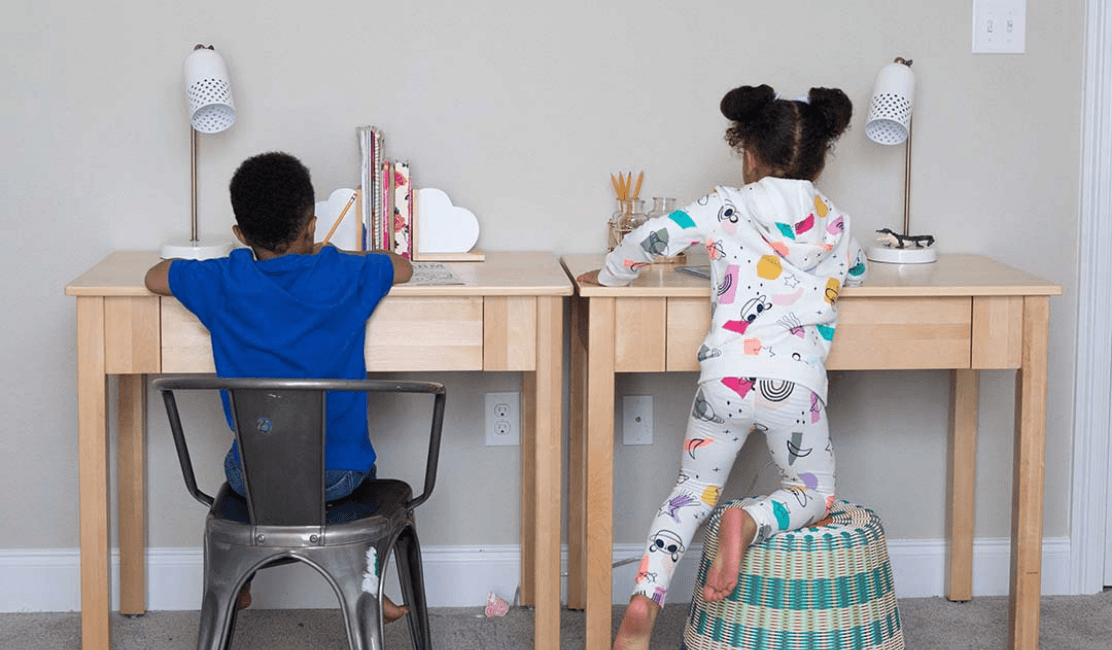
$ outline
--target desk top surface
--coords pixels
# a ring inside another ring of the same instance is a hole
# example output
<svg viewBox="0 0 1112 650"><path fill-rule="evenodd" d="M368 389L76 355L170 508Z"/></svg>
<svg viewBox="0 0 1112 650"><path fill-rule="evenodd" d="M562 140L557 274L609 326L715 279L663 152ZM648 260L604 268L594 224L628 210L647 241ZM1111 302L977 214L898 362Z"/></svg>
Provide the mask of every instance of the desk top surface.
<svg viewBox="0 0 1112 650"><path fill-rule="evenodd" d="M391 296L567 296L573 294L573 285L551 252L487 252L484 262L445 262L464 281L464 285L412 286L404 284L394 286ZM143 283L146 270L160 261L158 254L152 251L118 251L111 254L66 286L65 293L72 296L152 296Z"/></svg>
<svg viewBox="0 0 1112 650"><path fill-rule="evenodd" d="M841 297L899 297L1029 295L1059 295L1062 291L1060 286L983 256L969 255L940 255L937 263L897 265L871 262L867 282L863 286L842 288ZM708 280L675 271L681 264L655 264L643 271L634 283L626 287L607 287L575 283L578 293L585 297L709 297ZM600 268L605 258L603 254L562 255L561 262L573 279L588 271ZM705 257L692 259L690 263L698 265L708 263Z"/></svg>

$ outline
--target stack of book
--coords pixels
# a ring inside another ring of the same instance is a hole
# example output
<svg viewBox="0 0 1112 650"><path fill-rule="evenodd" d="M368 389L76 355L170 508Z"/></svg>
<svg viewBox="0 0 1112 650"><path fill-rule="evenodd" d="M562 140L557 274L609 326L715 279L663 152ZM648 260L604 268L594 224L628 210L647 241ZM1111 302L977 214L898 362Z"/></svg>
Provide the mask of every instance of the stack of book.
<svg viewBox="0 0 1112 650"><path fill-rule="evenodd" d="M414 201L417 195L411 191L412 183L411 170L408 162L390 161L385 157L383 132L376 127L364 126L357 129L360 146L361 162L361 184L360 201L363 249L373 251L390 251L411 259L414 252Z"/></svg>

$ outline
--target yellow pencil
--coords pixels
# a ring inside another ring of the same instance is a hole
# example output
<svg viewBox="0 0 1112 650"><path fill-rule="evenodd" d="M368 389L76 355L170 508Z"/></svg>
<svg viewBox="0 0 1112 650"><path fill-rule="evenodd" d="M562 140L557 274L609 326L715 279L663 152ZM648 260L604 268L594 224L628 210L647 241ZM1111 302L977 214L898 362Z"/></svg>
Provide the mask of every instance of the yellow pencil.
<svg viewBox="0 0 1112 650"><path fill-rule="evenodd" d="M643 175L643 171L640 171L638 177L637 182L632 196L631 198L636 200L638 198L641 185L642 185Z"/></svg>
<svg viewBox="0 0 1112 650"><path fill-rule="evenodd" d="M321 244L327 244L348 212L358 195L358 190L352 196L344 207L337 219L323 240Z"/></svg>
<svg viewBox="0 0 1112 650"><path fill-rule="evenodd" d="M610 176L612 184L619 199L621 198L621 191L618 182L613 173L612 172Z"/></svg>

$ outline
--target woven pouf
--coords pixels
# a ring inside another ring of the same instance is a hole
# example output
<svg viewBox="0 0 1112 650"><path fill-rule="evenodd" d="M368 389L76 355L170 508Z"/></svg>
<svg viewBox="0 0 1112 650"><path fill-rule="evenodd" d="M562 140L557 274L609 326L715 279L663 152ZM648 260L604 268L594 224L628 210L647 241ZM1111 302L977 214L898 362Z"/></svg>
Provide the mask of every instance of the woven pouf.
<svg viewBox="0 0 1112 650"><path fill-rule="evenodd" d="M707 528L697 583L685 629L683 649L690 650L718 650L740 648L759 650L891 650L905 648L887 550L881 521L872 510L843 501L833 503L829 525L779 534L748 548L741 564L738 586L726 600L706 604L702 593L706 575L716 553L721 512L725 508L741 508L754 500L742 499L722 505L712 514Z"/></svg>

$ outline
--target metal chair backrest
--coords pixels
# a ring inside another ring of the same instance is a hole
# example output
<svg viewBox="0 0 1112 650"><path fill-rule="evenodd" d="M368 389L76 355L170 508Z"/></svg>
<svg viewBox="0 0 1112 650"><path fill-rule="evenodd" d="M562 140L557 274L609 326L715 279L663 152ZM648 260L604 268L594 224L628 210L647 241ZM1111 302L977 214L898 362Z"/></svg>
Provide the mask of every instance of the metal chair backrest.
<svg viewBox="0 0 1112 650"><path fill-rule="evenodd" d="M421 393L434 395L431 429L423 492L408 503L409 508L415 507L430 497L435 481L446 397L443 385L433 382L365 380L225 378L189 375L159 378L152 383L163 395L185 483L195 499L211 507L214 498L198 489L174 394L175 390L224 390L229 399L243 466L251 524L257 526L323 526L325 521L324 476L324 442L327 418L325 397L328 391L359 391L369 393Z"/></svg>

